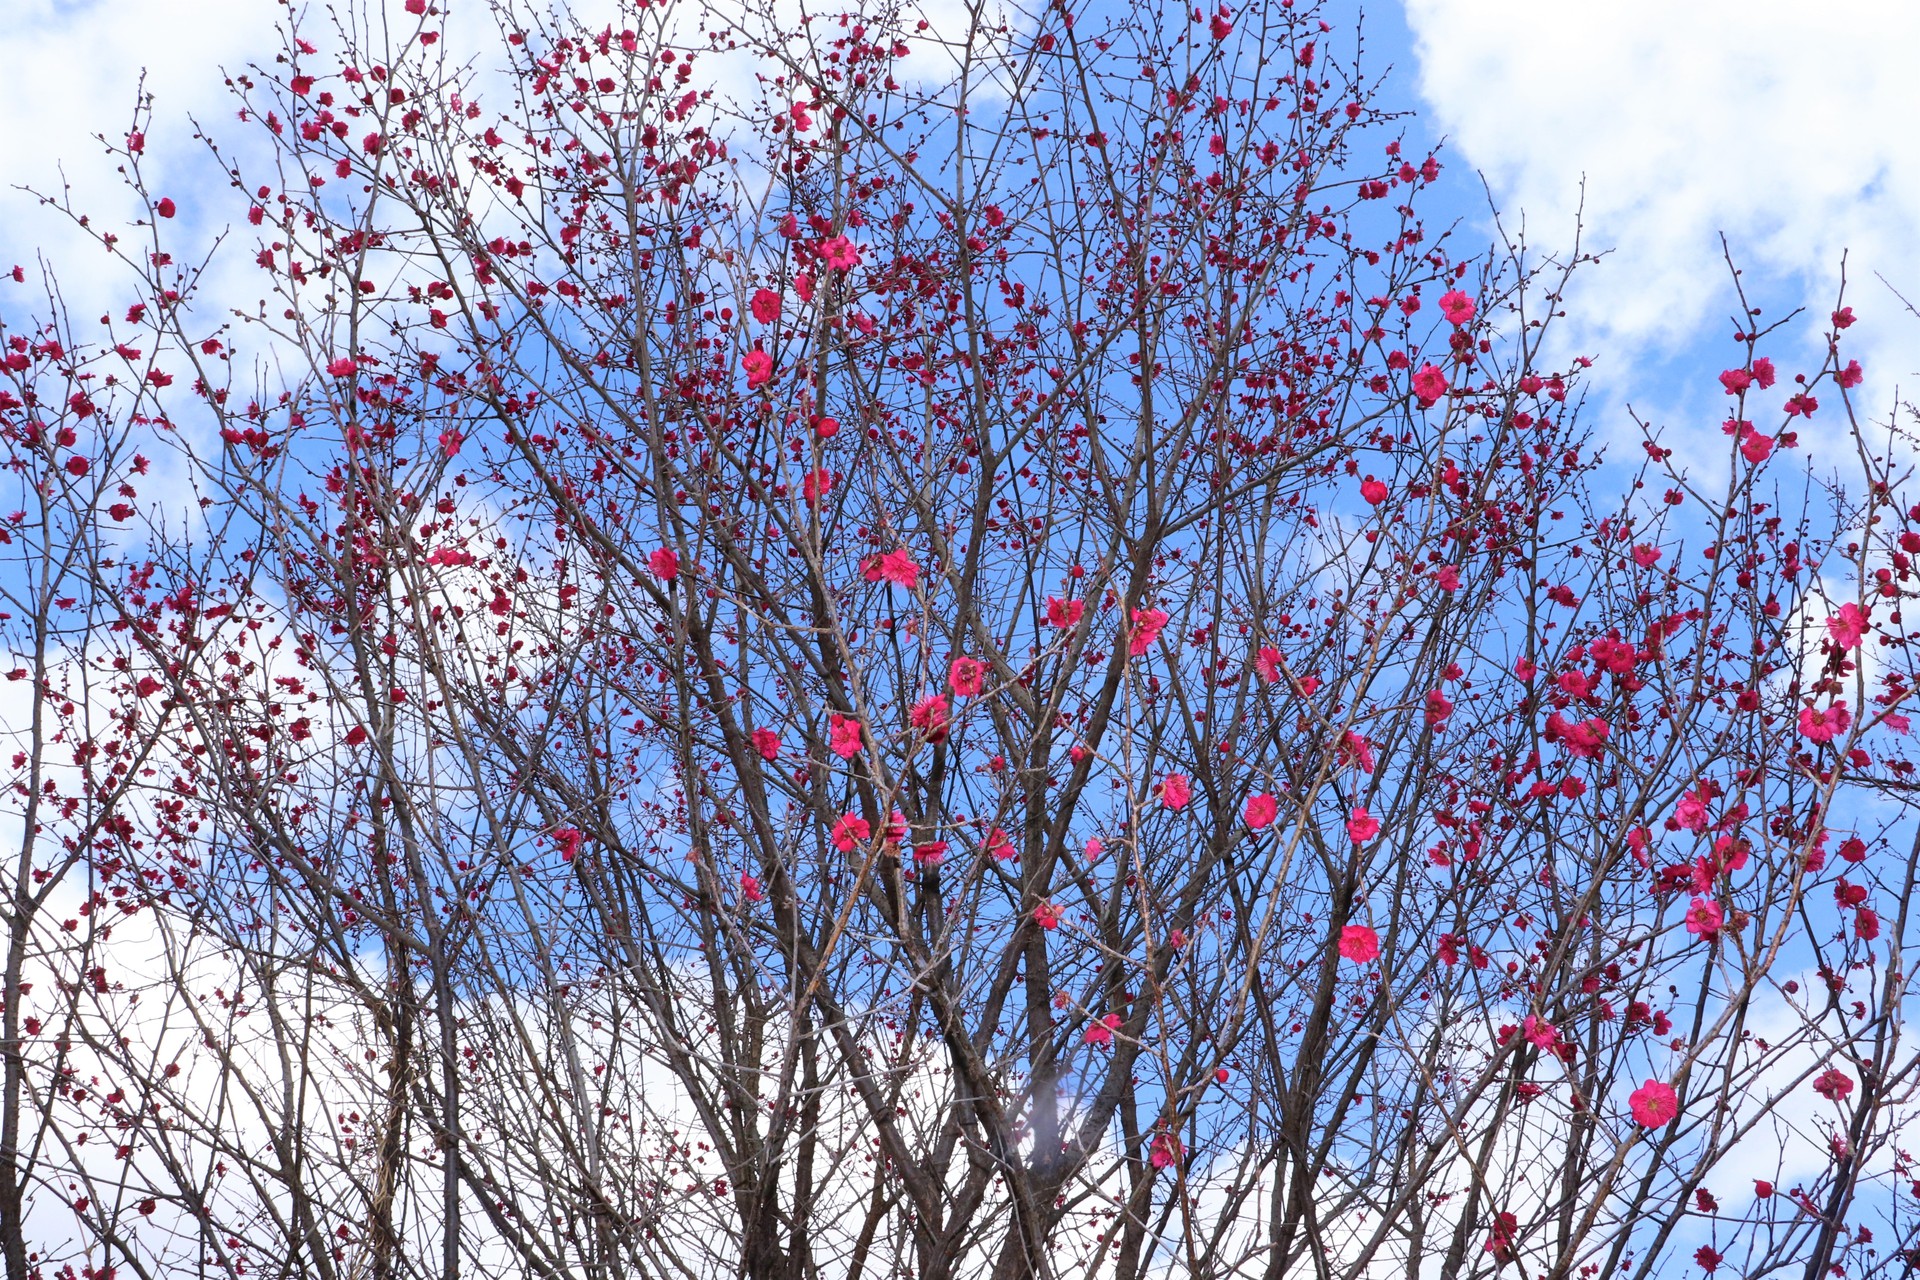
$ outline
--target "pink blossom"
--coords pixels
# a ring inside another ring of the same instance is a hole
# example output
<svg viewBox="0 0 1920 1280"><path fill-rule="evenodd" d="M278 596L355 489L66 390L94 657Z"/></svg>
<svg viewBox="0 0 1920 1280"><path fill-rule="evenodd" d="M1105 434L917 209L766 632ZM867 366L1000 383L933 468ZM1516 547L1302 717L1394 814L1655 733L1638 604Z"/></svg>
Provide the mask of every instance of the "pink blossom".
<svg viewBox="0 0 1920 1280"><path fill-rule="evenodd" d="M911 726L922 733L930 743L945 742L949 727L949 707L945 695L934 695L922 700L913 707L909 717Z"/></svg>
<svg viewBox="0 0 1920 1280"><path fill-rule="evenodd" d="M1263 683L1273 683L1279 679L1282 667L1282 660L1280 652L1271 646L1263 646L1258 650L1253 663L1257 675Z"/></svg>
<svg viewBox="0 0 1920 1280"><path fill-rule="evenodd" d="M1154 608L1134 610L1132 616L1133 625L1130 634L1128 653L1133 656L1141 656L1145 654L1169 621L1167 612Z"/></svg>
<svg viewBox="0 0 1920 1280"><path fill-rule="evenodd" d="M818 247L821 259L830 268L838 270L847 270L857 265L859 261L859 250L847 237L841 235L822 241Z"/></svg>
<svg viewBox="0 0 1920 1280"><path fill-rule="evenodd" d="M837 715L831 716L830 749L843 759L850 759L862 750L862 733L859 721Z"/></svg>
<svg viewBox="0 0 1920 1280"><path fill-rule="evenodd" d="M981 660L965 656L954 658L950 665L949 684L954 694L959 697L977 696L985 689L986 664Z"/></svg>
<svg viewBox="0 0 1920 1280"><path fill-rule="evenodd" d="M1157 1170L1166 1169L1179 1161L1185 1152L1180 1140L1169 1133L1163 1132L1155 1136L1151 1145L1149 1159L1153 1168Z"/></svg>
<svg viewBox="0 0 1920 1280"><path fill-rule="evenodd" d="M850 852L859 844L867 840L871 834L871 824L861 816L849 813L843 815L836 821L831 833L831 841L835 848L843 852Z"/></svg>
<svg viewBox="0 0 1920 1280"><path fill-rule="evenodd" d="M1077 599L1062 600L1056 597L1049 597L1047 604L1047 619L1050 626L1062 630L1068 630L1078 625L1084 615L1084 601Z"/></svg>
<svg viewBox="0 0 1920 1280"><path fill-rule="evenodd" d="M1455 289L1444 293L1439 301L1439 306L1445 318L1453 325L1464 326L1470 321L1475 313L1476 305L1473 299L1461 290Z"/></svg>
<svg viewBox="0 0 1920 1280"><path fill-rule="evenodd" d="M863 573L865 580L869 582L884 581L911 590L916 586L919 569L906 548L896 548L894 551L869 557L864 566Z"/></svg>
<svg viewBox="0 0 1920 1280"><path fill-rule="evenodd" d="M1673 818L1675 828L1699 833L1704 831L1708 820L1705 789L1699 788L1684 794L1677 805Z"/></svg>
<svg viewBox="0 0 1920 1280"><path fill-rule="evenodd" d="M747 352L742 361L742 366L747 375L749 388L758 388L771 380L774 370L772 357L766 351L755 350Z"/></svg>
<svg viewBox="0 0 1920 1280"><path fill-rule="evenodd" d="M1166 777L1160 785L1159 791L1163 805L1169 809L1177 811L1185 807L1191 800L1191 790L1188 778L1180 774L1171 774Z"/></svg>
<svg viewBox="0 0 1920 1280"><path fill-rule="evenodd" d="M1707 898L1693 897L1685 917L1686 928L1689 933L1709 940L1715 938L1723 926L1724 918L1723 910L1717 902Z"/></svg>
<svg viewBox="0 0 1920 1280"><path fill-rule="evenodd" d="M1362 482L1360 488L1363 499L1371 505L1379 505L1385 502L1389 494L1388 485L1369 474Z"/></svg>
<svg viewBox="0 0 1920 1280"><path fill-rule="evenodd" d="M1114 1034L1123 1021L1121 1015L1110 1012L1097 1021L1089 1023L1083 1035L1083 1043L1101 1047L1111 1047Z"/></svg>
<svg viewBox="0 0 1920 1280"><path fill-rule="evenodd" d="M1774 437L1755 432L1746 437L1740 448L1741 455L1750 463L1757 465L1765 461L1771 454L1774 444Z"/></svg>
<svg viewBox="0 0 1920 1280"><path fill-rule="evenodd" d="M1671 1085L1655 1080L1649 1079L1629 1096L1629 1103L1634 1120L1643 1127L1653 1128L1662 1126L1673 1120L1678 1115L1678 1097Z"/></svg>
<svg viewBox="0 0 1920 1280"><path fill-rule="evenodd" d="M1043 930L1052 930L1057 927L1064 915L1064 909L1051 902L1043 902L1034 907L1033 918Z"/></svg>
<svg viewBox="0 0 1920 1280"><path fill-rule="evenodd" d="M1277 798L1270 793L1260 793L1250 797L1246 803L1244 811L1244 819L1250 828L1257 830L1270 826L1277 816L1278 809Z"/></svg>
<svg viewBox="0 0 1920 1280"><path fill-rule="evenodd" d="M1835 703L1822 710L1804 706L1799 713L1798 726L1800 734L1815 743L1824 744L1832 742L1836 736L1845 732L1851 724L1851 713L1843 706Z"/></svg>
<svg viewBox="0 0 1920 1280"><path fill-rule="evenodd" d="M1855 602L1844 603L1837 614L1827 619L1826 626L1834 642L1843 653L1859 647L1871 617Z"/></svg>
<svg viewBox="0 0 1920 1280"><path fill-rule="evenodd" d="M1430 405L1446 395L1448 388L1448 380L1444 371L1432 363L1425 363L1412 377L1412 386L1423 407Z"/></svg>
<svg viewBox="0 0 1920 1280"><path fill-rule="evenodd" d="M1342 764L1356 769L1363 774L1371 774L1375 766L1375 756L1371 745L1365 737L1349 729L1344 734L1339 751L1339 758Z"/></svg>
<svg viewBox="0 0 1920 1280"><path fill-rule="evenodd" d="M1342 958L1358 963L1369 963L1379 956L1379 940L1376 931L1364 925L1347 925L1342 928L1337 950Z"/></svg>
<svg viewBox="0 0 1920 1280"><path fill-rule="evenodd" d="M655 577L663 581L672 581L677 577L679 565L677 553L669 548L659 548L652 552L648 559L649 569Z"/></svg>
<svg viewBox="0 0 1920 1280"><path fill-rule="evenodd" d="M1356 845L1362 845L1373 839L1380 830L1380 822L1371 816L1366 807L1356 806L1352 809L1346 825L1349 836Z"/></svg>
<svg viewBox="0 0 1920 1280"><path fill-rule="evenodd" d="M772 761L778 758L780 746L778 735L770 729L760 728L753 731L752 738L757 751L764 760Z"/></svg>

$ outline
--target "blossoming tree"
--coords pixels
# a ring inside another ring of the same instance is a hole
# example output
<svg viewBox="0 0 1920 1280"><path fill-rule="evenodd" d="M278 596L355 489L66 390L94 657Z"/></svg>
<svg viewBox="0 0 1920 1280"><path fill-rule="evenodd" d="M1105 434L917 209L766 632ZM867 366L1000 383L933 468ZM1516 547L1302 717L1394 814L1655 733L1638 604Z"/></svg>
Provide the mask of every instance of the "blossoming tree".
<svg viewBox="0 0 1920 1280"><path fill-rule="evenodd" d="M234 81L248 143L219 151L270 299L221 324L158 228L226 212L147 187L143 115L118 152L147 210L138 251L101 231L140 291L107 347L53 339L57 297L12 327L0 421L23 502L70 501L80 441L138 439L196 498L112 507L122 550L61 532L99 622L71 651L145 735L104 821L71 834L59 874L107 885L146 959L41 943L33 840L7 870L7 1277L66 1274L967 1276L1524 1275L1887 1272L1909 1256L1905 943L1920 837L1907 810L1905 594L1920 527L1898 498L1905 440L1857 419L1835 311L1826 361L1776 390L1775 336L1743 302L1724 423L1684 465L1650 424L1608 461L1577 417L1582 361L1549 368L1544 343L1575 256L1456 252L1417 212L1440 162L1405 150L1346 29L1312 6L1040 12L935 24L889 8L807 15L633 6L596 22L505 8L487 63L461 62L435 5L409 0L389 18L289 30L282 58ZM24 830L36 832L52 740L35 730L15 761ZM1853 487L1814 485L1799 446L1857 446ZM65 1029L24 1019L54 991Z"/></svg>

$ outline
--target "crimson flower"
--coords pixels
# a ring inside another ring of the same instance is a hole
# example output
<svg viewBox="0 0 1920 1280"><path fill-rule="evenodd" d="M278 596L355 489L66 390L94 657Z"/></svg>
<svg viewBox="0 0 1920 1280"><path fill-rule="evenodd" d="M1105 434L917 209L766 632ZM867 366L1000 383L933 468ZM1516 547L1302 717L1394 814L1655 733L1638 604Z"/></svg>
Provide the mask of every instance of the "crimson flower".
<svg viewBox="0 0 1920 1280"><path fill-rule="evenodd" d="M672 581L677 577L679 561L676 552L668 548L660 548L651 553L648 560L649 570L661 581Z"/></svg>
<svg viewBox="0 0 1920 1280"><path fill-rule="evenodd" d="M1380 830L1380 822L1371 816L1364 806L1355 806L1351 811L1347 824L1347 830L1352 841L1357 845L1364 844L1374 838Z"/></svg>
<svg viewBox="0 0 1920 1280"><path fill-rule="evenodd" d="M1110 1013L1088 1025L1083 1036L1083 1043L1104 1047L1112 1046L1114 1031L1121 1025L1122 1017L1116 1013Z"/></svg>
<svg viewBox="0 0 1920 1280"><path fill-rule="evenodd" d="M1151 1145L1149 1157L1152 1167L1158 1170L1167 1168L1178 1162L1184 1154L1184 1149L1179 1139L1169 1133L1163 1132L1155 1136Z"/></svg>
<svg viewBox="0 0 1920 1280"><path fill-rule="evenodd" d="M1077 626L1083 617L1084 609L1084 601L1077 599L1062 600L1056 597L1049 597L1047 604L1047 622L1056 629L1067 630Z"/></svg>
<svg viewBox="0 0 1920 1280"><path fill-rule="evenodd" d="M753 730L752 739L757 751L765 761L773 761L779 757L779 738L772 730L765 728Z"/></svg>
<svg viewBox="0 0 1920 1280"><path fill-rule="evenodd" d="M779 317L781 307L781 297L765 287L755 290L750 303L750 310L755 320L761 323L770 323Z"/></svg>
<svg viewBox="0 0 1920 1280"><path fill-rule="evenodd" d="M1171 774L1164 779L1159 788L1162 802L1165 807L1176 811L1185 807L1191 800L1191 789L1189 781L1185 775Z"/></svg>
<svg viewBox="0 0 1920 1280"><path fill-rule="evenodd" d="M749 388L758 388L773 378L774 367L772 358L766 351L754 350L747 353L742 360L742 366L747 375Z"/></svg>
<svg viewBox="0 0 1920 1280"><path fill-rule="evenodd" d="M1834 1102L1840 1102L1847 1098L1854 1088L1854 1080L1836 1068L1830 1068L1814 1079L1812 1086L1816 1093Z"/></svg>
<svg viewBox="0 0 1920 1280"><path fill-rule="evenodd" d="M1457 326L1464 326L1470 321L1475 313L1476 305L1473 299L1462 291L1455 289L1444 293L1439 301L1440 309L1447 320Z"/></svg>
<svg viewBox="0 0 1920 1280"><path fill-rule="evenodd" d="M1043 902L1034 907L1033 916L1037 924L1044 930L1052 930L1057 927L1064 915L1064 909L1051 902Z"/></svg>
<svg viewBox="0 0 1920 1280"><path fill-rule="evenodd" d="M934 695L917 702L910 713L910 724L924 735L930 743L939 743L946 739L949 726L949 707L945 695Z"/></svg>
<svg viewBox="0 0 1920 1280"><path fill-rule="evenodd" d="M1389 495L1388 486L1383 482L1370 475L1363 480L1360 488L1363 499L1371 505L1379 505L1385 501Z"/></svg>

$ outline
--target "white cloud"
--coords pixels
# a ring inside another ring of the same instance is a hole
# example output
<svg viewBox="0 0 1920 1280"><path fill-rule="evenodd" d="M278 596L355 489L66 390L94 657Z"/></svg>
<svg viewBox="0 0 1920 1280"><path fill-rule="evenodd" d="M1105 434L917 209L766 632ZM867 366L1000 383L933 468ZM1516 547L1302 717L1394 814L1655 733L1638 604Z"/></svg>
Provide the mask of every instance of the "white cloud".
<svg viewBox="0 0 1920 1280"><path fill-rule="evenodd" d="M1920 9L1879 0L1837 0L1816 10L1784 0L1706 0L1682 5L1636 0L1598 6L1561 0L1406 0L1429 118L1461 161L1483 171L1504 214L1525 216L1534 244L1563 249L1571 242L1584 177L1587 247L1616 250L1569 295L1567 337L1575 349L1599 354L1607 395L1712 413L1723 403L1710 381L1722 364L1661 369L1662 360L1690 348L1731 364L1734 302L1717 235L1724 232L1765 319L1804 303L1812 313L1774 356L1789 372L1816 360L1845 251L1851 301L1865 323L1848 335L1868 371L1866 414L1881 415L1896 379L1911 386L1913 324L1876 272L1912 299L1920 290L1920 80L1911 71L1911 51L1920 45ZM1833 431L1835 415L1815 420Z"/></svg>
<svg viewBox="0 0 1920 1280"><path fill-rule="evenodd" d="M155 125L150 134L145 170L156 190L175 194L184 220L194 215L188 192L217 173L193 138L189 115L213 127L230 120L234 108L219 68L238 73L250 58L269 62L280 46L272 31L279 6L252 0L143 0L136 4L66 4L53 0L10 0L0 32L0 121L0 172L8 176L0 197L0 268L30 262L45 249L73 301L85 310L124 291L123 274L94 268L104 255L20 186L55 195L65 178L75 205L111 222L135 217L139 210L94 136L122 139L132 118L144 69L146 89L156 97Z"/></svg>

